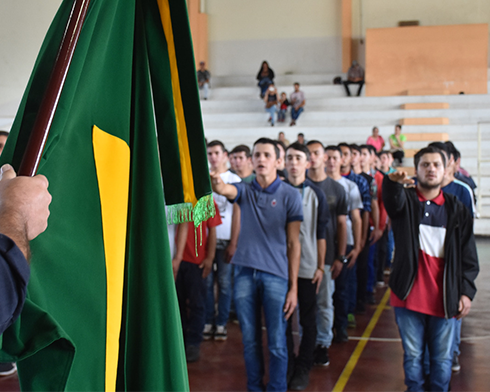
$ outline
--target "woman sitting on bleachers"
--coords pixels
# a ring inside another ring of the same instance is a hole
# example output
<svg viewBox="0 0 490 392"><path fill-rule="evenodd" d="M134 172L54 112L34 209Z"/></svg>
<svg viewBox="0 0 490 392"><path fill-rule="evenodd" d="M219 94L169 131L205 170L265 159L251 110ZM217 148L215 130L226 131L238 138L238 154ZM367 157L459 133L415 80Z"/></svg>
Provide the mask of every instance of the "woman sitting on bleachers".
<svg viewBox="0 0 490 392"><path fill-rule="evenodd" d="M390 150L392 153L393 157L397 162L398 166L401 166L404 156L404 144L406 140L405 135L401 134L402 127L398 123L395 127L395 133L389 136L389 141L391 149Z"/></svg>
<svg viewBox="0 0 490 392"><path fill-rule="evenodd" d="M268 65L267 61L263 61L263 62L259 71L256 78L258 81L258 86L259 86L261 90L260 97L264 98L267 89L270 84L273 84L274 74L273 70Z"/></svg>

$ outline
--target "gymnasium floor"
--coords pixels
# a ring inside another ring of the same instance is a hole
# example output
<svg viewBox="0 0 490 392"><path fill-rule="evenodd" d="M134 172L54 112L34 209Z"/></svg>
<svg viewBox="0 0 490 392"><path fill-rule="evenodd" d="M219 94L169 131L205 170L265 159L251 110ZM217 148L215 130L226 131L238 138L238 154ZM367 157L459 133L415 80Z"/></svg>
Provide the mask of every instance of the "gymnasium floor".
<svg viewBox="0 0 490 392"><path fill-rule="evenodd" d="M333 344L329 351L331 363L328 367L314 367L310 374L310 383L306 391L405 391L402 364L402 349L394 319L393 311L389 306L387 289L381 289L376 294L377 304L369 307L366 315L357 316L357 328L349 330L350 342L341 344ZM460 363L461 371L452 374L451 391L490 391L490 309L488 305L490 300L490 238L478 238L477 243L481 270L477 282L478 291L469 316L463 321ZM202 344L200 361L188 365L191 391L246 391L246 383L239 325L230 323L228 327L228 340L224 342L207 341ZM0 378L0 391L19 391L17 375Z"/></svg>

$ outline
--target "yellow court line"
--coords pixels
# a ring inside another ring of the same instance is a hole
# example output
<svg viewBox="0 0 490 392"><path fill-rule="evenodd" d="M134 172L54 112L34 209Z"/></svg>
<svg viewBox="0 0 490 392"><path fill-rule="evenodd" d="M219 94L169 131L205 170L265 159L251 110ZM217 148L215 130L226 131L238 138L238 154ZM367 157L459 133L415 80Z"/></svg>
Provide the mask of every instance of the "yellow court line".
<svg viewBox="0 0 490 392"><path fill-rule="evenodd" d="M368 341L370 336L374 329L387 303L390 296L390 289L388 288L385 293L382 299L364 332L361 339L358 343L355 349L345 367L337 382L331 392L342 392L350 378L351 375Z"/></svg>

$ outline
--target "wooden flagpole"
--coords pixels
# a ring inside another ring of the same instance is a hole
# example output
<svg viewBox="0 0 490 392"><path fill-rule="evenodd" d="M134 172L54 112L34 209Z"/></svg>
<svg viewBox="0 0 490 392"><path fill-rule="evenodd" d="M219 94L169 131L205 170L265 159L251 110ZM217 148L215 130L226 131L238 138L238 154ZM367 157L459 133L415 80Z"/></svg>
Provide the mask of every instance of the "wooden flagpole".
<svg viewBox="0 0 490 392"><path fill-rule="evenodd" d="M19 175L26 176L34 176L37 171L48 136L62 91L68 72L87 12L90 0L74 0L74 2L67 25L47 88L39 109L19 170Z"/></svg>

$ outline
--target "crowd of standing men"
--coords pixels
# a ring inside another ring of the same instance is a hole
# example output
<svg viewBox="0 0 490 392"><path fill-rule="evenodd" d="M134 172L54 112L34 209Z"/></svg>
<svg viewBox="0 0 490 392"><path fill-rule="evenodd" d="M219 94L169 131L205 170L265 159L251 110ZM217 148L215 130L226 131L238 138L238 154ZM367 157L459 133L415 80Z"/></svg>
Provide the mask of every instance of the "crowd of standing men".
<svg viewBox="0 0 490 392"><path fill-rule="evenodd" d="M208 142L207 149L217 214L196 231L192 224L182 224L177 229L173 264L183 324L187 358L189 362L199 360L202 339L226 340L230 311L237 316L241 328L248 390L303 390L308 386L310 369L314 364L326 366L331 362L327 350L333 342L343 343L348 340L348 327L355 325L355 314L364 314L366 305L374 302L373 291L384 284L383 274L390 273L391 298L404 349L405 382L410 390L448 390L452 367L458 366L460 321L469 311L476 289L474 283L479 268L473 235L474 198L469 187L455 177L459 153L452 143L437 143L419 151L415 157L416 179L408 179L406 172L393 170L391 152L378 152L370 145L339 144L325 146L318 140L301 140L286 146L283 141L259 138L251 150L242 144L228 152L221 141ZM301 329L301 343L296 357L292 335L291 316L298 306ZM269 357L269 380L265 386L262 338L262 314L266 325ZM393 245L397 250L391 266ZM218 297L214 299L216 283Z"/></svg>

